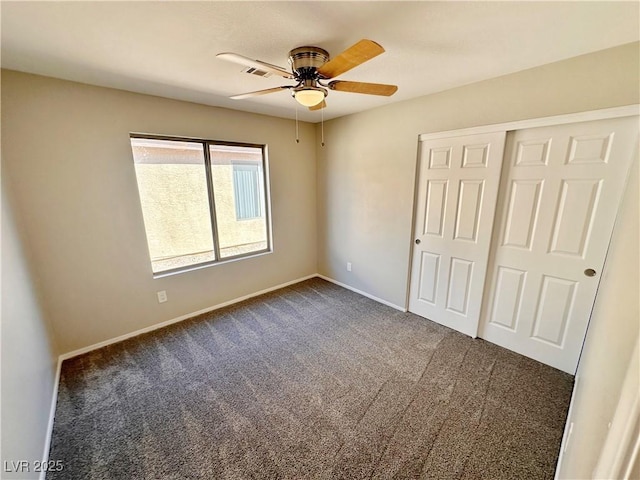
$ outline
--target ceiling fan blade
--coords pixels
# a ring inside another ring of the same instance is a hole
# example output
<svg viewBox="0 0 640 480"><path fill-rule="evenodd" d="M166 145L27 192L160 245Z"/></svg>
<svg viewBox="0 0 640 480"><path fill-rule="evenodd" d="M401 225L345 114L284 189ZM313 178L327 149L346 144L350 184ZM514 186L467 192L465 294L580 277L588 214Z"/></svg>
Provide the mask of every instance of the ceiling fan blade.
<svg viewBox="0 0 640 480"><path fill-rule="evenodd" d="M293 74L283 68L258 60L254 60L235 53L226 52L217 54L216 57L228 61L242 65L255 68L261 70L290 79L293 78Z"/></svg>
<svg viewBox="0 0 640 480"><path fill-rule="evenodd" d="M386 96L391 96L397 91L398 87L394 85L371 83L344 81L338 81L331 81L328 86L332 90L355 93Z"/></svg>
<svg viewBox="0 0 640 480"><path fill-rule="evenodd" d="M240 94L229 97L230 98L236 100L244 99L263 95L280 91L284 89L288 89L293 88L290 86L281 86L257 91Z"/></svg>
<svg viewBox="0 0 640 480"><path fill-rule="evenodd" d="M325 79L333 78L371 59L385 51L383 47L371 40L363 39L326 63L317 69L318 73Z"/></svg>
<svg viewBox="0 0 640 480"><path fill-rule="evenodd" d="M316 105L308 108L312 111L320 110L327 107L326 101L323 100L323 101Z"/></svg>

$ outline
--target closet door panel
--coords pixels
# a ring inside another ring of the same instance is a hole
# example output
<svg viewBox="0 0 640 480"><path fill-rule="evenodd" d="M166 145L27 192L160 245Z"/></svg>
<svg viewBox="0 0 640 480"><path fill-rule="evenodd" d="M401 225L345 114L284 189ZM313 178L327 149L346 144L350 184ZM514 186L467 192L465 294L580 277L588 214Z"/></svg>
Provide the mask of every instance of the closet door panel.
<svg viewBox="0 0 640 480"><path fill-rule="evenodd" d="M496 218L496 239L492 245L486 297L480 331L482 338L570 373L574 374L587 328L615 219L631 163L637 153L638 131L638 117L622 118L519 130L509 133L505 150L504 169Z"/></svg>
<svg viewBox="0 0 640 480"><path fill-rule="evenodd" d="M420 147L418 182L409 308L413 312L471 336L477 336L501 168L504 150L505 132L465 136L443 139L422 141Z"/></svg>

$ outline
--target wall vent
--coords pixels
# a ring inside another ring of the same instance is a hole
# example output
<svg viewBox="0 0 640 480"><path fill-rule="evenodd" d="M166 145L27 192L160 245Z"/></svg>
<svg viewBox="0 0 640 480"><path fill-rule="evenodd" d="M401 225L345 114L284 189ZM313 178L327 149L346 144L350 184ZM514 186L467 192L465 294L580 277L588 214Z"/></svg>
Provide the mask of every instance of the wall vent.
<svg viewBox="0 0 640 480"><path fill-rule="evenodd" d="M242 72L262 77L270 77L271 73L253 67L249 67L243 70L242 71Z"/></svg>

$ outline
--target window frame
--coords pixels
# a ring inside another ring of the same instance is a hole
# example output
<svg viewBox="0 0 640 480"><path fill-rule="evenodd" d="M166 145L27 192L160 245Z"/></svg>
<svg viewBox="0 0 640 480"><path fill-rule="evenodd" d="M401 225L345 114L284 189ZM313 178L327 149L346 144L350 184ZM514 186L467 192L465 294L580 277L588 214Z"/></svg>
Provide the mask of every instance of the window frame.
<svg viewBox="0 0 640 480"><path fill-rule="evenodd" d="M197 143L201 144L203 150L209 209L212 234L213 248L215 259L157 272L153 272L153 263L147 242L147 252L154 279L243 259L273 253L270 180L269 171L268 148L267 144L257 144L241 142L226 141L189 137L152 134L129 132L130 149L132 139L142 139ZM246 147L260 149L262 157L262 167L264 186L263 191L264 195L263 202L266 232L266 248L261 250L229 256L222 258L220 254L220 248L213 181L211 164L210 145L218 145L232 147ZM147 236L146 224L144 226L145 236ZM133 163L135 167L135 157Z"/></svg>

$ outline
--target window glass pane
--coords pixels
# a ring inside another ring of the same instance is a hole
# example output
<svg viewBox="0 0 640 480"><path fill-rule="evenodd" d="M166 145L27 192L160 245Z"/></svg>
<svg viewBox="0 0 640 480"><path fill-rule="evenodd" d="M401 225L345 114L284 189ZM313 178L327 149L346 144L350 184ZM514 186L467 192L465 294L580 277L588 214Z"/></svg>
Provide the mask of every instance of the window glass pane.
<svg viewBox="0 0 640 480"><path fill-rule="evenodd" d="M243 147L223 145L210 145L210 157L220 252L221 259L247 253L267 250L267 224L265 202L265 181L263 155L262 149L257 147Z"/></svg>
<svg viewBox="0 0 640 480"><path fill-rule="evenodd" d="M260 170L259 165L251 164L253 165L233 164L233 182L235 203L236 219L241 220L253 219L261 216L262 206L260 191Z"/></svg>
<svg viewBox="0 0 640 480"><path fill-rule="evenodd" d="M136 138L132 138L131 142L139 191L153 272L159 272L215 260L208 195L203 147L201 143Z"/></svg>

